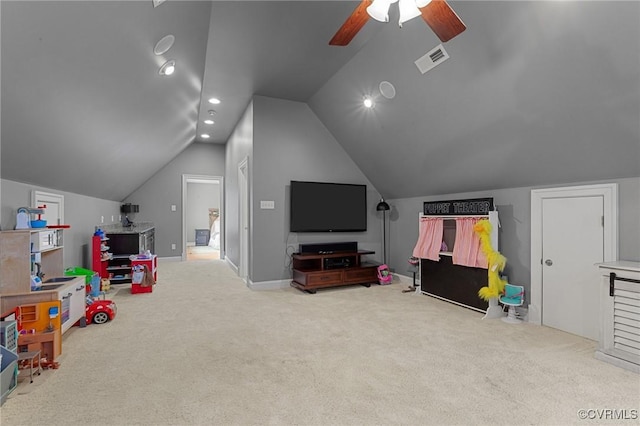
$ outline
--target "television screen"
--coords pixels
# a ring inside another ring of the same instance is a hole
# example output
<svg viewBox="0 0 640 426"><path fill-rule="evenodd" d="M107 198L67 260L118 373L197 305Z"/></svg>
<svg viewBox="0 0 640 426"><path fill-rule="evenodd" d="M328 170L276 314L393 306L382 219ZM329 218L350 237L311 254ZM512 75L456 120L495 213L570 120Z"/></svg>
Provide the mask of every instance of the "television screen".
<svg viewBox="0 0 640 426"><path fill-rule="evenodd" d="M291 181L290 192L290 232L359 232L367 230L367 218L366 185L294 181Z"/></svg>

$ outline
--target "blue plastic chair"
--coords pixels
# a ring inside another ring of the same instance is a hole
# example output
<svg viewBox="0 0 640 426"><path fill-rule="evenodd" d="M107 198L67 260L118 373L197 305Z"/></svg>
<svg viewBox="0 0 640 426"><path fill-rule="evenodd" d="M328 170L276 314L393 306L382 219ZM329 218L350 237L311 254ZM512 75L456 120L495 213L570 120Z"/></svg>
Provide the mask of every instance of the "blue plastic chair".
<svg viewBox="0 0 640 426"><path fill-rule="evenodd" d="M522 306L524 303L524 287L516 285L509 284L505 284L504 292L499 298L500 303L504 305L509 307L507 316L502 318L503 321L510 323L519 323L523 321L517 317L516 311L516 307Z"/></svg>

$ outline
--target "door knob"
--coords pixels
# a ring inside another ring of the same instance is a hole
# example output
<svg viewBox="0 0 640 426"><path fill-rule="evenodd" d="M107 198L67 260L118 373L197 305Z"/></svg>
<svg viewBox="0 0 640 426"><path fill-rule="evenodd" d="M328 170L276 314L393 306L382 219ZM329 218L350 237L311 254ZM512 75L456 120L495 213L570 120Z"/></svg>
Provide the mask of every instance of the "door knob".
<svg viewBox="0 0 640 426"><path fill-rule="evenodd" d="M547 259L546 261L545 259L545 264L548 266L552 266L553 264L552 260L551 259Z"/></svg>

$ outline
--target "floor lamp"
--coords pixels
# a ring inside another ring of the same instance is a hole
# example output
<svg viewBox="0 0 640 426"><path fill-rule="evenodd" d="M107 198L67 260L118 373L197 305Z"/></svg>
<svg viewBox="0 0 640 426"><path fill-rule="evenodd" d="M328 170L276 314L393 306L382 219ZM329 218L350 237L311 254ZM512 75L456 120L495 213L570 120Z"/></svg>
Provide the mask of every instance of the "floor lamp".
<svg viewBox="0 0 640 426"><path fill-rule="evenodd" d="M390 211L390 207L389 204L384 201L385 200L381 198L380 202L377 204L376 209L378 211L382 211L383 213L383 251L382 249L383 255L383 264L387 264L386 253L386 211Z"/></svg>

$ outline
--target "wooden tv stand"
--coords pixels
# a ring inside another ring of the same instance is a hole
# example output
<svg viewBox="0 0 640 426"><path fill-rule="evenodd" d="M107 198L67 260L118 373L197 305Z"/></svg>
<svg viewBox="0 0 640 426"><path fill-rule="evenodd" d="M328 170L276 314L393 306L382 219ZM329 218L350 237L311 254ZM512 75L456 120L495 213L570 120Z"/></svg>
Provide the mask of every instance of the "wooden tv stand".
<svg viewBox="0 0 640 426"><path fill-rule="evenodd" d="M359 284L369 287L371 283L377 282L377 264L361 262L361 256L376 253L373 251L354 251L323 253L296 253L292 255L292 279L291 286L310 293L314 294L318 288L334 287L341 286Z"/></svg>

